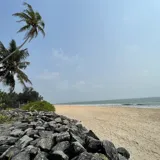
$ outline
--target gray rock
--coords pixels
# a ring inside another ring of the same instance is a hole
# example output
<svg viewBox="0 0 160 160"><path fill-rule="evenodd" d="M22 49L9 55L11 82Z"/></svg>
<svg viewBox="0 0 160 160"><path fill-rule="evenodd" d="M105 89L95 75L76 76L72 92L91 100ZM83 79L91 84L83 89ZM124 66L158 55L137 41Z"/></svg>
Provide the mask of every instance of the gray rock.
<svg viewBox="0 0 160 160"><path fill-rule="evenodd" d="M14 144L17 140L17 138L9 136L0 136L0 145L2 145L6 144L10 145Z"/></svg>
<svg viewBox="0 0 160 160"><path fill-rule="evenodd" d="M20 138L16 144L16 146L21 147L19 148L24 148L34 139L32 138L31 138L26 135L24 135L21 139Z"/></svg>
<svg viewBox="0 0 160 160"><path fill-rule="evenodd" d="M63 151L64 153L70 146L70 145L69 141L64 141L57 143L52 149L53 152L59 150Z"/></svg>
<svg viewBox="0 0 160 160"><path fill-rule="evenodd" d="M69 157L62 151L55 151L54 153L53 151L52 158L52 159L59 160L69 160Z"/></svg>
<svg viewBox="0 0 160 160"><path fill-rule="evenodd" d="M101 141L100 141L88 136L86 139L87 149L89 152L101 152L102 150L102 145Z"/></svg>
<svg viewBox="0 0 160 160"><path fill-rule="evenodd" d="M78 157L77 160L90 160L94 157L93 156L92 154L87 152L85 152L81 153Z"/></svg>
<svg viewBox="0 0 160 160"><path fill-rule="evenodd" d="M47 137L41 138L37 144L37 146L45 150L51 150L52 147L54 143L53 137L54 136L50 135Z"/></svg>
<svg viewBox="0 0 160 160"><path fill-rule="evenodd" d="M119 160L117 151L113 143L109 141L106 140L102 142L102 145L104 150L104 154L111 160Z"/></svg>
<svg viewBox="0 0 160 160"><path fill-rule="evenodd" d="M72 152L75 154L79 154L86 151L86 149L78 142L73 142L71 146L72 148Z"/></svg>
<svg viewBox="0 0 160 160"><path fill-rule="evenodd" d="M18 137L23 136L24 133L25 132L20 129L16 129L14 130L9 134L12 136Z"/></svg>
<svg viewBox="0 0 160 160"><path fill-rule="evenodd" d="M90 160L109 160L105 155L100 153L95 153L97 154L94 154L93 158Z"/></svg>
<svg viewBox="0 0 160 160"><path fill-rule="evenodd" d="M38 134L38 130L35 130L31 128L27 128L29 129L25 130L26 135L30 137L36 137L34 136Z"/></svg>
<svg viewBox="0 0 160 160"><path fill-rule="evenodd" d="M15 127L15 129L20 129L24 131L25 130L28 128L28 123L19 123L21 124L17 124Z"/></svg>
<svg viewBox="0 0 160 160"><path fill-rule="evenodd" d="M88 130L90 131L86 132L86 135L98 140L99 140L99 139L92 130Z"/></svg>
<svg viewBox="0 0 160 160"><path fill-rule="evenodd" d="M117 160L129 160L127 159L123 156L120 154L118 154L118 158L120 159Z"/></svg>
<svg viewBox="0 0 160 160"><path fill-rule="evenodd" d="M63 124L68 125L69 123L69 121L67 120L63 120Z"/></svg>
<svg viewBox="0 0 160 160"><path fill-rule="evenodd" d="M32 141L31 140L30 145L36 146L39 141L39 139L36 139Z"/></svg>
<svg viewBox="0 0 160 160"><path fill-rule="evenodd" d="M63 132L65 133L59 133L56 138L56 141L59 142L67 140L70 140L70 136L68 132Z"/></svg>
<svg viewBox="0 0 160 160"><path fill-rule="evenodd" d="M1 159L7 158L11 158L19 153L20 153L20 149L14 146L12 146L6 150L2 155L0 158Z"/></svg>
<svg viewBox="0 0 160 160"><path fill-rule="evenodd" d="M130 153L125 149L126 148L121 147L117 148L117 152L123 156L127 159L131 158L130 157Z"/></svg>
<svg viewBox="0 0 160 160"><path fill-rule="evenodd" d="M59 117L55 119L55 122L60 123L62 123L62 119Z"/></svg>
<svg viewBox="0 0 160 160"><path fill-rule="evenodd" d="M41 130L37 133L39 133L40 137L44 137L53 136L53 132L51 131L43 131Z"/></svg>
<svg viewBox="0 0 160 160"><path fill-rule="evenodd" d="M0 148L0 155L4 153L10 146L8 145L1 145Z"/></svg>
<svg viewBox="0 0 160 160"><path fill-rule="evenodd" d="M45 130L45 128L40 126L38 126L37 125L36 130Z"/></svg>
<svg viewBox="0 0 160 160"><path fill-rule="evenodd" d="M36 155L40 149L36 147L32 146L34 145L31 145L27 146L25 150L29 152L31 154Z"/></svg>
<svg viewBox="0 0 160 160"><path fill-rule="evenodd" d="M24 151L25 152L21 152L19 153L10 160L30 160L30 156L28 152Z"/></svg>
<svg viewBox="0 0 160 160"><path fill-rule="evenodd" d="M68 127L64 125L59 126L61 127L57 127L56 125L55 130L57 132L64 132L68 130Z"/></svg>
<svg viewBox="0 0 160 160"><path fill-rule="evenodd" d="M71 132L70 131L71 139L72 142L78 141L81 145L83 145L85 144L85 136L84 138L84 139L83 139L75 134Z"/></svg>
<svg viewBox="0 0 160 160"><path fill-rule="evenodd" d="M55 126L56 122L57 121L51 121L47 123L49 124L47 125L51 126Z"/></svg>
<svg viewBox="0 0 160 160"><path fill-rule="evenodd" d="M46 156L43 152L39 152L34 159L35 160L48 160Z"/></svg>

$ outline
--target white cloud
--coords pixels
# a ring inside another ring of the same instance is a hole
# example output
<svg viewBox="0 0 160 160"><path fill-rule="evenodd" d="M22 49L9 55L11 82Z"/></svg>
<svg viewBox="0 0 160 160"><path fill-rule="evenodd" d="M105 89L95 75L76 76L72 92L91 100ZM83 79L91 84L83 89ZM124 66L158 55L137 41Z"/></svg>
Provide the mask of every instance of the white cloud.
<svg viewBox="0 0 160 160"><path fill-rule="evenodd" d="M68 56L68 54L64 53L65 52L61 49L57 50L58 49L52 49L52 54L53 60L57 61L56 62L56 66L59 66L65 64L70 65L77 64L78 61L79 63L80 57L77 55L79 54L76 54L72 56Z"/></svg>
<svg viewBox="0 0 160 160"><path fill-rule="evenodd" d="M45 70L38 76L36 77L39 79L45 80L49 80L58 79L60 77L60 73L58 72L51 72L47 70Z"/></svg>

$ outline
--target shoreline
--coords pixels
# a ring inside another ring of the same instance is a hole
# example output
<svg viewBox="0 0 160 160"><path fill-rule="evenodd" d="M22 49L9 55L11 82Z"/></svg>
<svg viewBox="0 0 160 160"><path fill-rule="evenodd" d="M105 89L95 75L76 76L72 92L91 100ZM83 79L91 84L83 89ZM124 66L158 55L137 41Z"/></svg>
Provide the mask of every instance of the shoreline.
<svg viewBox="0 0 160 160"><path fill-rule="evenodd" d="M119 105L115 104L111 105L112 104L55 104L55 106L61 106L61 107L65 106L63 107L68 106L66 107L70 106L73 107L71 106L77 107L81 107L79 106L84 107L100 107L115 108L130 108L145 109L160 109L160 106L148 105L150 106L144 105L125 105L117 104Z"/></svg>
<svg viewBox="0 0 160 160"><path fill-rule="evenodd" d="M136 108L132 107L106 106L108 107L100 106L89 106L67 105L55 105L57 113L63 115L70 117L68 118L73 118L81 121L83 125L89 129L93 130L101 139L107 139L113 142L117 147L121 147L118 145L120 145L128 150L131 154L131 159L134 160L152 160L150 159L159 160L160 158L160 125L159 127L160 121L160 108Z"/></svg>

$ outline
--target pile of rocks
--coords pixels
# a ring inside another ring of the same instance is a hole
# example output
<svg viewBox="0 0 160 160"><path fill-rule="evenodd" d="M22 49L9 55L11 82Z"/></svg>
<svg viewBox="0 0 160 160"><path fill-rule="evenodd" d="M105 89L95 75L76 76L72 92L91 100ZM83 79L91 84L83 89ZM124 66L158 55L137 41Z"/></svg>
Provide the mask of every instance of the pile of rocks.
<svg viewBox="0 0 160 160"><path fill-rule="evenodd" d="M112 142L106 140L102 141L90 130L87 130L79 121L67 118L68 117L58 115L52 112L30 112L19 110L14 110L10 111L1 111L1 113L11 118L17 120L9 124L0 124L0 160L126 160L130 158L130 154L124 147L116 148Z"/></svg>

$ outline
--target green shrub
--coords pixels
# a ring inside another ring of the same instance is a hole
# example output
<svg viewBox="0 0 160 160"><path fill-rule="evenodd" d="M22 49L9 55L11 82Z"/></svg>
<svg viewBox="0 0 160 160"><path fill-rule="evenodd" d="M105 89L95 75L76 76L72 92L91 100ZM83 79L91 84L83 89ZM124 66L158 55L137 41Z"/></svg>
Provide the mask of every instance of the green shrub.
<svg viewBox="0 0 160 160"><path fill-rule="evenodd" d="M38 101L34 102L31 102L27 104L22 107L23 110L33 111L37 110L38 111L53 111L54 112L55 111L55 107L53 105L46 101Z"/></svg>
<svg viewBox="0 0 160 160"><path fill-rule="evenodd" d="M10 118L2 114L0 114L0 123L4 123L10 121Z"/></svg>

